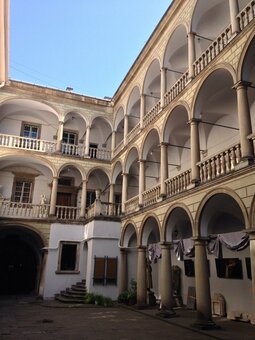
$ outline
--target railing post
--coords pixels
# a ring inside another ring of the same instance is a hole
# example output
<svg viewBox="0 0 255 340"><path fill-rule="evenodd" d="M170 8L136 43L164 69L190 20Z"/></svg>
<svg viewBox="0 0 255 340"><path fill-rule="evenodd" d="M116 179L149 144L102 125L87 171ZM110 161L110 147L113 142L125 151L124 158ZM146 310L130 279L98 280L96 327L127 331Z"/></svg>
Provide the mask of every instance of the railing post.
<svg viewBox="0 0 255 340"><path fill-rule="evenodd" d="M63 133L64 125L64 121L59 121L59 126L57 135L57 139L56 152L61 152L62 150L62 145Z"/></svg>
<svg viewBox="0 0 255 340"><path fill-rule="evenodd" d="M229 4L230 16L231 27L232 35L236 34L240 32L240 29L237 17L238 13L239 13L239 9L238 0L229 0Z"/></svg>

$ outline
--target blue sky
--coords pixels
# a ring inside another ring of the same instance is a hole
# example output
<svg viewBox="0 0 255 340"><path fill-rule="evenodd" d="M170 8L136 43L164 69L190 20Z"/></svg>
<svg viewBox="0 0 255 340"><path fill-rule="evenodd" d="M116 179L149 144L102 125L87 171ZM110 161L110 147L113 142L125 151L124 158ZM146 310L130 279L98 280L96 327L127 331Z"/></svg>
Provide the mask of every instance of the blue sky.
<svg viewBox="0 0 255 340"><path fill-rule="evenodd" d="M113 96L118 87L161 18L170 4L171 0L11 0L10 33L10 78L57 88L64 89L69 85L76 92L96 97Z"/></svg>

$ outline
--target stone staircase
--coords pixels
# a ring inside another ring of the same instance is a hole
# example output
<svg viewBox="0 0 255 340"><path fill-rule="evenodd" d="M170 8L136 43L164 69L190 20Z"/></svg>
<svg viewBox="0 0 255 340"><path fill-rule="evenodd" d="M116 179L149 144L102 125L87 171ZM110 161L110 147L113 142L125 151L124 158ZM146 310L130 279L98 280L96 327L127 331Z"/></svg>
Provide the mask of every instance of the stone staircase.
<svg viewBox="0 0 255 340"><path fill-rule="evenodd" d="M86 281L84 280L81 281L83 282L79 282L74 285L71 286L71 288L66 288L66 290L65 291L61 291L59 294L55 294L55 300L65 303L75 303L80 304L84 303L85 297L86 291L87 293L86 286Z"/></svg>

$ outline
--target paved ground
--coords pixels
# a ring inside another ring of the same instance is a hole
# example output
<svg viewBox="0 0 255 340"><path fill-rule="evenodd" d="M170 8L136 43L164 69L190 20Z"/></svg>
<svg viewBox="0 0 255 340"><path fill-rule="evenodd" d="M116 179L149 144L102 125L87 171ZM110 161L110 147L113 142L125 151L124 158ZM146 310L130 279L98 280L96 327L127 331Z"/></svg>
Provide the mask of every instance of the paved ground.
<svg viewBox="0 0 255 340"><path fill-rule="evenodd" d="M119 307L106 308L65 305L53 301L49 302L39 301L33 298L22 297L2 298L0 300L0 339L9 340L22 340L26 339L41 340L47 339L76 340L113 340L144 340L171 339L176 340L180 339L184 340L189 339L201 340L206 339L251 340L255 340L255 326L248 324L222 319L214 320L221 326L221 330L201 331L197 331L190 327L196 316L195 311L181 310L177 310L177 317L169 319L164 319L156 316L157 310L153 309L141 310Z"/></svg>

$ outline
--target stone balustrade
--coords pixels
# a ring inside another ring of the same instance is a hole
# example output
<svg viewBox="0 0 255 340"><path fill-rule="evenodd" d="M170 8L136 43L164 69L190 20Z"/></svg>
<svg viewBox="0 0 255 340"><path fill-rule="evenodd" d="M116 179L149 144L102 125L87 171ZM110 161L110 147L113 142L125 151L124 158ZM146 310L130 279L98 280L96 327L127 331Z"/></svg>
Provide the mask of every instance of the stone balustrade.
<svg viewBox="0 0 255 340"><path fill-rule="evenodd" d="M132 141L135 136L140 132L140 123L139 123L127 134L126 141L127 144Z"/></svg>
<svg viewBox="0 0 255 340"><path fill-rule="evenodd" d="M3 217L13 218L34 219L40 219L47 218L49 215L49 204L43 204L45 205L26 203L12 202L8 200L2 200L0 203L0 216Z"/></svg>
<svg viewBox="0 0 255 340"><path fill-rule="evenodd" d="M139 196L136 196L131 198L125 202L125 214L128 214L138 210L139 206Z"/></svg>
<svg viewBox="0 0 255 340"><path fill-rule="evenodd" d="M174 195L182 192L188 189L188 187L191 183L191 171L190 169L172 178L169 178L165 181L166 185L166 197L170 197Z"/></svg>
<svg viewBox="0 0 255 340"><path fill-rule="evenodd" d="M211 180L228 173L234 170L236 165L240 163L241 157L241 153L240 144L234 145L236 146L231 147L226 150L215 155L209 157L209 158L198 163L200 170L200 178L201 184Z"/></svg>
<svg viewBox="0 0 255 340"><path fill-rule="evenodd" d="M154 204L159 201L161 191L160 189L160 185L156 185L158 186L149 189L144 192L143 191L142 197L143 195L143 206L145 207Z"/></svg>
<svg viewBox="0 0 255 340"><path fill-rule="evenodd" d="M161 110L161 103L162 102L158 101L155 106L150 109L148 113L144 116L143 121L143 123L144 127L148 126L157 116L158 114Z"/></svg>
<svg viewBox="0 0 255 340"><path fill-rule="evenodd" d="M251 1L238 15L237 17L239 22L239 24L241 31L255 18L255 1Z"/></svg>

